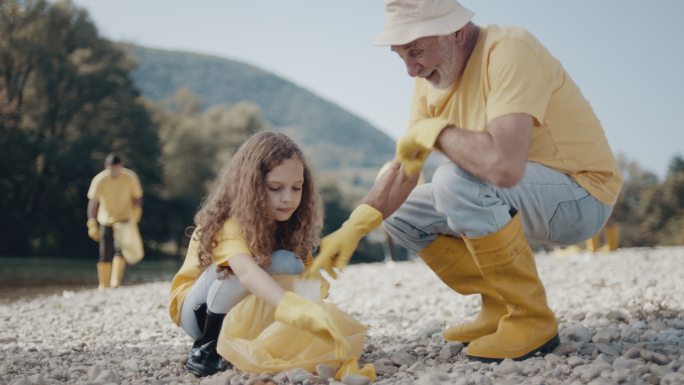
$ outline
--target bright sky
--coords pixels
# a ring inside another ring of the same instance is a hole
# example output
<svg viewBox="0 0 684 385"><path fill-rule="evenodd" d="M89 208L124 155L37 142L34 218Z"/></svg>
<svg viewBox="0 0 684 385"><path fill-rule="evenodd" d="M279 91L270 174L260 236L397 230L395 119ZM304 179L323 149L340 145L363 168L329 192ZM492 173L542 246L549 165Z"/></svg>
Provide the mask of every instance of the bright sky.
<svg viewBox="0 0 684 385"><path fill-rule="evenodd" d="M405 128L413 83L399 58L387 48L373 47L372 42L384 24L383 0L356 0L334 1L308 0L285 1L277 0L116 0L74 0L74 3L87 9L103 36L155 48L175 49L210 54L247 63L276 74L316 93L365 119L393 138L398 138ZM562 1L536 0L462 0L462 4L476 12L474 23L524 27L531 31L564 65L592 105L603 124L613 150L639 162L645 168L663 177L674 154L684 155L684 125L677 111L684 110L684 30L681 26L681 18L684 13L684 1L588 0Z"/></svg>

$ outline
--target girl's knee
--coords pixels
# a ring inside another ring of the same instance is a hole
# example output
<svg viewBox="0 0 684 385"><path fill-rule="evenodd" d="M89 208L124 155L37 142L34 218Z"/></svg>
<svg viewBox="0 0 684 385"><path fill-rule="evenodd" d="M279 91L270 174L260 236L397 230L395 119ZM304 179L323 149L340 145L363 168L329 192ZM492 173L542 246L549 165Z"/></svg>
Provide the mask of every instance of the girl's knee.
<svg viewBox="0 0 684 385"><path fill-rule="evenodd" d="M304 265L301 259L298 258L297 255L290 251L281 249L282 250L275 250L271 256L271 265L265 269L270 275L296 275L302 273L304 270Z"/></svg>

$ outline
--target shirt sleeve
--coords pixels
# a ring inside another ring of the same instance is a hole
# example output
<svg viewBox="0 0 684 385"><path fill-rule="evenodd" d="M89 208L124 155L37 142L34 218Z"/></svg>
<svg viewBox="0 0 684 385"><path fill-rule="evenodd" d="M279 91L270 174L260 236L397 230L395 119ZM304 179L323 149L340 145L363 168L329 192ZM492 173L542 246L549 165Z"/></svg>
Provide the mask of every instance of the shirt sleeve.
<svg viewBox="0 0 684 385"><path fill-rule="evenodd" d="M487 72L490 91L487 101L487 116L489 120L511 113L526 113L530 115L536 120L535 124L539 125L543 122L545 112L553 90L552 75L545 72L545 67L540 54L526 42L515 39L505 39L490 50L488 71Z"/></svg>
<svg viewBox="0 0 684 385"><path fill-rule="evenodd" d="M93 178L89 187L87 194L87 198L90 199L97 199L99 194L98 188L100 179L99 174Z"/></svg>
<svg viewBox="0 0 684 385"><path fill-rule="evenodd" d="M252 254L242 233L241 227L239 225L235 220L228 220L224 225L222 231L218 234L217 239L218 244L213 251L213 260L218 265L227 266L227 261L232 257L236 255L245 254L251 255Z"/></svg>

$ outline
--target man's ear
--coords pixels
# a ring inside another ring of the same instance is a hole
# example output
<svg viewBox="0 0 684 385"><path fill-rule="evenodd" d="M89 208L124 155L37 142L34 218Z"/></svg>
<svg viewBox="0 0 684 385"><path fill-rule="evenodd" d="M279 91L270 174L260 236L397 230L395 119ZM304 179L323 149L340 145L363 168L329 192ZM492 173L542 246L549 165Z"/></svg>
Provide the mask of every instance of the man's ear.
<svg viewBox="0 0 684 385"><path fill-rule="evenodd" d="M464 27L459 30L455 31L454 34L455 40L458 45L464 45L466 40L466 34L465 27Z"/></svg>

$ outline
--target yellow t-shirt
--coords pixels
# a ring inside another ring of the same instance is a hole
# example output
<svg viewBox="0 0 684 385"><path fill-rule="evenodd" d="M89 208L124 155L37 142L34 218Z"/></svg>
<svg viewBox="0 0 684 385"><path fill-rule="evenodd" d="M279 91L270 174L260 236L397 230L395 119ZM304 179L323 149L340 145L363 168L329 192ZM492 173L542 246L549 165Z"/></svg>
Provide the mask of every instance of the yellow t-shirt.
<svg viewBox="0 0 684 385"><path fill-rule="evenodd" d="M135 172L122 167L121 171L117 177L113 177L108 169L103 170L95 176L91 182L87 195L88 199L93 199L99 202L97 217L97 221L101 224L109 226L116 222L125 221L129 219L132 213L133 207L133 200L141 198L143 194L142 188L138 177Z"/></svg>
<svg viewBox="0 0 684 385"><path fill-rule="evenodd" d="M526 113L535 118L528 160L542 164L569 175L601 202L611 205L615 203L622 184L622 179L617 162L610 148L600 123L588 102L560 63L527 31L517 28L503 28L491 26L481 27L477 43L464 71L461 81L456 86L446 90L434 89L426 79L418 78L415 84L409 126L425 118L442 117L457 127L474 131L485 131L489 121L500 116L513 113Z"/></svg>
<svg viewBox="0 0 684 385"><path fill-rule="evenodd" d="M191 238L183 265L173 278L171 289L171 299L169 308L170 316L175 323L179 325L180 312L181 306L186 294L200 275L198 249L199 243L196 229ZM212 253L212 258L214 265L218 265L227 266L227 262L231 257L241 254L252 254L245 240L240 226L237 221L233 219L229 219L225 223L221 231L218 232L215 237L217 244ZM213 268L216 266L211 266L207 268Z"/></svg>
<svg viewBox="0 0 684 385"><path fill-rule="evenodd" d="M199 259L198 250L199 242L196 236L197 228L192 234L184 262L180 269L176 274L172 280L169 311L172 320L178 325L180 321L180 312L183 301L189 290L202 272L199 268ZM246 254L253 255L243 235L241 227L237 221L233 219L229 219L225 223L221 231L217 233L215 237L217 244L213 251L212 255L213 265L207 268L215 268L215 266L228 266L228 260L235 255ZM310 254L305 257L303 262L306 268L314 261Z"/></svg>

